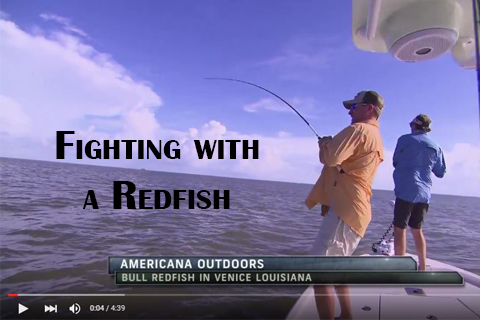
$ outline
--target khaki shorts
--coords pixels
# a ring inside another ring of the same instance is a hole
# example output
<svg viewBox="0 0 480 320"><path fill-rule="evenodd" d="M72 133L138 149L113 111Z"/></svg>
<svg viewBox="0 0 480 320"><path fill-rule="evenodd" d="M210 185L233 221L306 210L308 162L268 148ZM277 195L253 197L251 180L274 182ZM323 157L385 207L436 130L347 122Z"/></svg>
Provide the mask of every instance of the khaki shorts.
<svg viewBox="0 0 480 320"><path fill-rule="evenodd" d="M313 245L309 252L310 255L337 256L348 256L352 255L361 240L361 236L356 233L342 220L334 212L331 207L330 209L323 219L321 225L320 229Z"/></svg>

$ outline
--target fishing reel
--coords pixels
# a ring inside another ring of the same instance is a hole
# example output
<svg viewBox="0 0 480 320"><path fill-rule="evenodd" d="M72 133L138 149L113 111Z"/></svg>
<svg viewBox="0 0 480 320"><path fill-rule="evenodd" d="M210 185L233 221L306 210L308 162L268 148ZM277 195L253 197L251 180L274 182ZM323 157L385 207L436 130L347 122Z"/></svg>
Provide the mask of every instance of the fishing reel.
<svg viewBox="0 0 480 320"><path fill-rule="evenodd" d="M373 253L377 253L388 256L392 256L395 254L394 249L394 240L392 239L387 240L381 240L381 241L377 243L373 243L372 248Z"/></svg>

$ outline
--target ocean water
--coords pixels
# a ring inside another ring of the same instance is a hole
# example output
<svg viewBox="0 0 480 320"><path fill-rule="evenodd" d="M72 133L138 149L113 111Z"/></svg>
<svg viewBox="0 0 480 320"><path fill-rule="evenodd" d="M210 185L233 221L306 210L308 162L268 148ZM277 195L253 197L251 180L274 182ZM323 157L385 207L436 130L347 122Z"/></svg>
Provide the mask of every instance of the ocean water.
<svg viewBox="0 0 480 320"><path fill-rule="evenodd" d="M275 310L275 317L284 318L305 287L250 287L234 286L212 287L116 287L106 269L108 255L302 255L307 253L316 235L321 219L319 210L307 210L303 203L312 185L227 178L26 160L0 158L1 185L0 194L0 288L2 298L9 292L38 293L164 293L178 295L159 299L153 303L162 308L162 314L155 318L193 317L198 318L267 318L266 310ZM480 198L434 195L424 226L428 257L480 274L478 252L480 240ZM188 209L185 201L179 210L133 210L113 208L113 181L132 181L139 189L230 190L230 209ZM372 242L378 241L391 222L393 213L389 201L394 198L391 191L373 191L373 219L355 254L371 253ZM83 207L88 190L95 190L99 210ZM410 234L408 244L410 253L415 249Z"/></svg>

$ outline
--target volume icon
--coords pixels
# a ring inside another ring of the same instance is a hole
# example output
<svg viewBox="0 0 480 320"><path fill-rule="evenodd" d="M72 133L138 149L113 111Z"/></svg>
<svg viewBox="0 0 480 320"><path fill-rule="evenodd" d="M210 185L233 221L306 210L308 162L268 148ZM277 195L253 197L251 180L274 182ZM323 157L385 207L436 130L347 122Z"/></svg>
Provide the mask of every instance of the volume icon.
<svg viewBox="0 0 480 320"><path fill-rule="evenodd" d="M44 305L44 312L53 312L57 313L57 305L54 306L54 307L50 305Z"/></svg>
<svg viewBox="0 0 480 320"><path fill-rule="evenodd" d="M69 309L72 313L77 314L81 311L81 308L79 304L77 303L73 304L72 304Z"/></svg>

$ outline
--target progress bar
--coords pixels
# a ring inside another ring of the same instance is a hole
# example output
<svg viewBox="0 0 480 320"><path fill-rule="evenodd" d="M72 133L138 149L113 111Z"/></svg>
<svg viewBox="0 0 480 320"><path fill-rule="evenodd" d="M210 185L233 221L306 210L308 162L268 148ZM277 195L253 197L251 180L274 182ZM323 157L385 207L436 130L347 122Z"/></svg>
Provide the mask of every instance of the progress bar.
<svg viewBox="0 0 480 320"><path fill-rule="evenodd" d="M202 297L206 296L215 297L223 297L227 296L240 297L263 297L282 296L286 297L293 296L328 296L328 294L291 293L283 293L279 294L277 293L255 294L174 294L172 293L160 294L91 294L65 293L67 294L28 294L7 294L8 297L128 297L146 297L150 296L165 297ZM361 294L354 294L350 293L348 296L408 296L409 294L404 293L385 293L367 294L369 293ZM476 293L470 294L457 294L447 293L443 294L433 293L434 294L428 293L427 296L443 296L452 297L469 296L480 297L480 294ZM409 295L414 296L418 294L411 294Z"/></svg>
<svg viewBox="0 0 480 320"><path fill-rule="evenodd" d="M34 294L20 293L18 294L7 294L8 297L24 297L28 296L33 297L31 296L42 297L71 297L92 296L103 296L101 297L108 296L116 297L121 296L127 296L127 294L80 294L76 293L56 294Z"/></svg>

